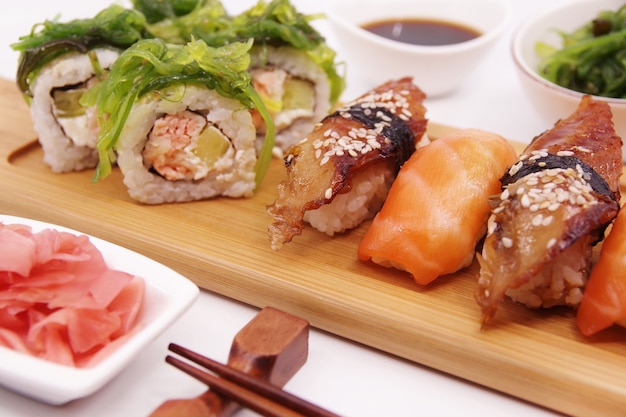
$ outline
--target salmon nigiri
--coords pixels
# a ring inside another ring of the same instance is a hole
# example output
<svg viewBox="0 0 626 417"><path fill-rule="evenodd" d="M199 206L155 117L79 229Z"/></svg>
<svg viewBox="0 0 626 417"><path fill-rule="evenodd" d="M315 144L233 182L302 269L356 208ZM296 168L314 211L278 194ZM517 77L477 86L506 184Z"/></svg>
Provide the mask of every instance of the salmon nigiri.
<svg viewBox="0 0 626 417"><path fill-rule="evenodd" d="M626 211L621 210L618 215L609 234L606 238L601 249L599 258L591 273L577 313L577 326L583 335L590 336L615 324L626 326Z"/></svg>
<svg viewBox="0 0 626 417"><path fill-rule="evenodd" d="M442 275L455 272L469 265L473 260L476 244L486 232L486 223L491 209L489 198L500 191L500 175L516 160L516 153L511 144L499 135L476 129L465 129L446 135L417 150L402 167L380 212L375 216L358 249L358 257L362 260L369 260L382 265L408 271L417 283L425 285Z"/></svg>
<svg viewBox="0 0 626 417"><path fill-rule="evenodd" d="M502 178L503 190L490 218L488 231L479 260L481 267L476 294L476 299L482 310L484 325L494 315L500 302L507 297L530 308L547 308L560 305L576 308L580 304L591 267L592 247L603 238L605 230L618 213L620 196L619 180L622 170L621 140L614 130L611 110L608 104L585 95L572 115L558 121L551 129L536 137Z"/></svg>

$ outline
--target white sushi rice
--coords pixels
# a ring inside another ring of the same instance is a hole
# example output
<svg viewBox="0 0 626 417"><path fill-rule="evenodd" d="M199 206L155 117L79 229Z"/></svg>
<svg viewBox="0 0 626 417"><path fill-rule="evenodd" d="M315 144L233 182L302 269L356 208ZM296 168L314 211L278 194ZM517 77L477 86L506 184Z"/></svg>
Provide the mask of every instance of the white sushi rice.
<svg viewBox="0 0 626 417"><path fill-rule="evenodd" d="M43 150L43 160L56 173L78 171L95 167L98 161L98 156L95 146L97 131L90 128L93 121L90 117L95 117L95 111L88 112L91 116L81 116L60 122L55 115L53 98L51 92L56 88L80 84L89 80L94 77L95 73L92 62L86 54L72 53L64 55L46 65L37 76L32 86L33 97L30 107L31 115L34 127ZM95 50L99 65L103 68L109 68L119 56L119 50L101 48ZM64 125L73 132L84 132L84 136L75 133L72 137L66 133Z"/></svg>
<svg viewBox="0 0 626 417"><path fill-rule="evenodd" d="M249 68L256 68L264 66L273 66L283 69L294 77L309 81L314 85L315 97L315 105L312 116L298 118L287 128L276 132L274 152L279 158L283 152L309 134L316 123L320 122L331 111L330 94L330 84L324 71L307 53L291 47L280 47L264 46L253 48L251 52L252 63ZM258 148L264 137L259 135L257 146Z"/></svg>
<svg viewBox="0 0 626 417"><path fill-rule="evenodd" d="M134 105L119 139L117 151L117 164L123 174L123 180L131 197L140 202L148 204L155 204L192 201L206 199L221 195L231 197L249 197L253 195L255 187L255 167L257 159L255 147L256 133L250 112L239 101L223 97L216 92L200 86L187 86L182 97L157 100L153 99L141 100ZM154 173L144 164L142 153L150 132L156 120L165 114L175 114L185 110L195 111L206 115L208 121L218 128L232 142L230 147L203 179L170 181Z"/></svg>
<svg viewBox="0 0 626 417"><path fill-rule="evenodd" d="M370 169L360 172L353 177L351 190L346 193L336 195L330 204L324 205L317 209L306 211L303 219L316 229L330 236L356 227L364 221L372 218L382 207L394 177L393 173L387 164L377 164Z"/></svg>
<svg viewBox="0 0 626 417"><path fill-rule="evenodd" d="M516 288L509 288L505 294L514 301L525 305L530 308L547 308L562 305L576 308L580 304L588 278L590 267L589 263L591 247L585 244L584 239L581 239L558 255L551 264L546 265L541 271L525 284Z"/></svg>

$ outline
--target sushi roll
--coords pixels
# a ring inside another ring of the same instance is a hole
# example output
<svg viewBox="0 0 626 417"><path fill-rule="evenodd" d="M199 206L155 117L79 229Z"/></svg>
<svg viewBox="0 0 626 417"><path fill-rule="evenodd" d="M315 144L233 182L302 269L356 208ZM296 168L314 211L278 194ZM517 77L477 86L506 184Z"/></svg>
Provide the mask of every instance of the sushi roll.
<svg viewBox="0 0 626 417"><path fill-rule="evenodd" d="M560 120L549 130L535 138L502 178L503 192L495 199L486 238L479 259L481 265L476 294L476 299L482 310L484 324L495 315L499 303L506 297L532 308L550 307L560 305L576 308L581 301L591 268L592 247L603 238L605 230L618 213L620 197L619 180L622 170L621 140L614 130L611 109L605 102L593 100L590 96L584 96L578 107L570 116Z"/></svg>
<svg viewBox="0 0 626 417"><path fill-rule="evenodd" d="M282 157L287 149L305 137L312 131L315 124L329 114L337 101L335 97L331 98L331 87L328 75L309 53L289 46L257 46L252 49L252 62L250 70L255 88L261 95L272 115L276 129L275 152L277 156ZM265 125L260 117L255 117L255 124L260 135L265 131Z"/></svg>
<svg viewBox="0 0 626 417"><path fill-rule="evenodd" d="M516 159L516 152L510 143L500 135L476 129L464 129L442 136L416 151L402 167L381 210L374 218L358 248L358 257L363 260L409 272L416 283L426 285L442 275L452 273L470 265L473 261L477 243L485 235L487 222L491 209L488 199L499 191L501 173Z"/></svg>
<svg viewBox="0 0 626 417"><path fill-rule="evenodd" d="M277 199L267 209L273 221L268 228L271 248L275 250L302 233L305 221L319 231L331 236L353 228L370 218L379 210L399 169L425 137L426 123L424 101L426 95L408 78L386 82L337 110L323 119L305 139L290 148L285 156L286 178L279 183Z"/></svg>
<svg viewBox="0 0 626 417"><path fill-rule="evenodd" d="M345 88L344 76L339 73L335 50L329 47L324 38L309 22L319 16L311 16L300 14L288 0L273 0L269 2L260 1L250 9L233 18L233 25L239 37L244 39L251 37L256 40L252 52L252 63L250 69L255 87L264 100L273 117L276 129L275 154L281 156L288 149L310 133L319 121L330 113L338 101ZM260 132L265 128L257 116L256 125Z"/></svg>
<svg viewBox="0 0 626 417"><path fill-rule="evenodd" d="M273 144L272 129L268 133L266 146L258 156L255 146L256 133L251 114L253 108L265 115L267 124L271 127L271 118L252 86L247 70L251 43L234 43L221 48L212 48L200 40L183 45L168 44L158 38L139 41L123 52L112 67L108 78L91 91L86 99L97 106L101 127L98 139L99 161L95 176L96 181L109 175L113 163L117 162L130 196L139 202L149 204L192 201L224 196L236 198L252 196L267 170Z"/></svg>
<svg viewBox="0 0 626 417"><path fill-rule="evenodd" d="M207 19L197 19L196 27L190 18L188 35L203 40L212 46L220 46L235 41L255 40L251 53L250 71L254 86L272 116L276 131L274 153L281 157L288 148L310 133L316 123L331 112L345 88L344 76L339 73L335 51L329 47L324 38L309 22L319 17L301 14L288 0L274 0L267 2L261 0L255 5L239 14L232 16L229 25L221 15L218 23L207 29ZM255 124L261 145L266 127L260 115L253 113Z"/></svg>
<svg viewBox="0 0 626 417"><path fill-rule="evenodd" d="M576 320L578 328L583 335L591 336L616 324L626 328L626 211L621 210L615 220L608 235L602 245L598 261L593 267L583 294L583 298L577 311Z"/></svg>
<svg viewBox="0 0 626 417"><path fill-rule="evenodd" d="M122 51L142 37L145 23L141 13L113 5L89 19L80 19L62 23L47 21L35 27L32 33L11 46L20 53L17 82L29 105L34 127L43 150L43 160L56 173L78 171L95 167L98 161L96 146L98 128L95 108L83 104L81 100L82 94L106 77L106 73Z"/></svg>

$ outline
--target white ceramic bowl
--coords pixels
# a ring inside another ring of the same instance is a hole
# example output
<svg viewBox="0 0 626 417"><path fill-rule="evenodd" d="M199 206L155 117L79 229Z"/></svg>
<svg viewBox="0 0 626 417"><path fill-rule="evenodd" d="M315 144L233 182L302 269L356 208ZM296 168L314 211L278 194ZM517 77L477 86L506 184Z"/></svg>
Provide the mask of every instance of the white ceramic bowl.
<svg viewBox="0 0 626 417"><path fill-rule="evenodd" d="M88 368L77 368L60 365L0 346L0 384L6 388L45 403L57 405L92 394L107 383L120 372L151 342L188 309L199 294L199 288L186 278L172 270L144 256L108 242L89 236L92 243L99 249L108 265L112 268L141 276L145 282L144 302L136 324L137 331L118 348L96 365ZM9 224L23 224L31 226L34 231L51 228L77 234L83 234L66 228L24 218L0 215L0 221Z"/></svg>
<svg viewBox="0 0 626 417"><path fill-rule="evenodd" d="M514 34L512 44L512 51L513 59L521 81L522 87L537 113L545 120L546 129L550 127L559 119L570 115L576 108L583 94L562 87L548 81L540 76L537 72L539 58L535 52L535 45L539 41L557 46L561 46L561 40L555 29L570 32L596 17L600 10L616 10L623 5L623 0L571 0L561 2L557 6L549 7L529 18L517 28ZM606 98L594 96L594 98L608 102L611 107L616 131L622 138L626 138L626 100ZM622 159L626 160L626 143Z"/></svg>
<svg viewBox="0 0 626 417"><path fill-rule="evenodd" d="M370 89L388 80L412 75L415 83L430 97L446 95L457 89L500 37L506 29L511 16L510 2L505 0L375 0L367 1L337 0L327 13L330 25L336 37L338 57L346 62L349 82L357 79ZM384 38L363 29L362 25L392 19L422 19L452 22L472 28L482 33L480 37L461 43L438 46L414 45Z"/></svg>

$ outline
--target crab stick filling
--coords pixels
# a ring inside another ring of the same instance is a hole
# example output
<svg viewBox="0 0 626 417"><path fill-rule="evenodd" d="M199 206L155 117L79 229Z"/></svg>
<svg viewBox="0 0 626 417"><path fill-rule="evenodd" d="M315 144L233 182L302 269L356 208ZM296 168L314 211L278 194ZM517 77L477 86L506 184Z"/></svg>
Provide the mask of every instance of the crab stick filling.
<svg viewBox="0 0 626 417"><path fill-rule="evenodd" d="M207 121L206 116L196 112L186 110L175 114L166 114L157 119L149 135L142 154L144 164L168 180L198 180L204 178L215 166L217 162L232 146L230 140L215 126Z"/></svg>

